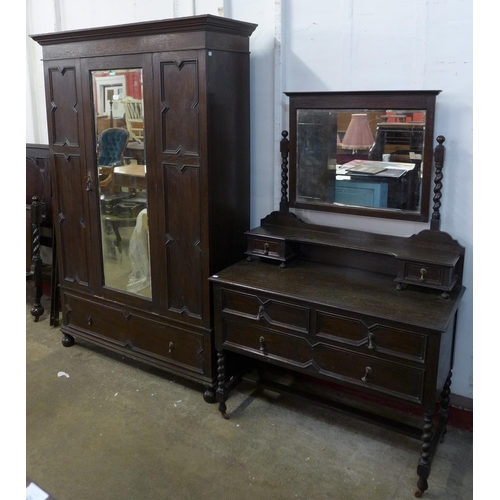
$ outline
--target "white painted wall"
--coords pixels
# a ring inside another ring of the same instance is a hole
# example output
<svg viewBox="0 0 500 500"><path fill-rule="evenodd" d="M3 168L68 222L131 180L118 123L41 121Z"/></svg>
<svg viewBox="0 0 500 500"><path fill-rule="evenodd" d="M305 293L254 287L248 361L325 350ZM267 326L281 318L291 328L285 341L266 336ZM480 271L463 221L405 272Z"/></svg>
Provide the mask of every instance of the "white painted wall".
<svg viewBox="0 0 500 500"><path fill-rule="evenodd" d="M279 143L281 130L288 128L287 106L283 91L410 90L435 89L444 91L437 98L435 132L446 137L447 152L445 161L442 215L442 229L450 233L466 247L465 280L466 291L459 316L452 393L472 398L472 347L473 341L472 284L472 185L470 173L472 168L472 0L385 0L378 2L369 0L122 0L118 3L109 0L27 0L26 21L29 34L202 14L222 15L259 25L251 38L251 210L252 227L258 225L261 218L277 207L281 196ZM26 142L48 143L40 47L28 37L26 49L27 66L26 95ZM423 224L301 211L300 216L313 222L398 234L412 234L428 226Z"/></svg>

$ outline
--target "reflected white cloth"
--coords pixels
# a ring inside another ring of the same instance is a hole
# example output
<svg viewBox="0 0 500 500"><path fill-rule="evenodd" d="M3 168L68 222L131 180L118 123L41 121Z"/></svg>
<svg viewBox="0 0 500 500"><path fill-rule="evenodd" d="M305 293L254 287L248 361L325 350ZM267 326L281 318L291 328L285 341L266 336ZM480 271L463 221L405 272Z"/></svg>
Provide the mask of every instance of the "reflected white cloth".
<svg viewBox="0 0 500 500"><path fill-rule="evenodd" d="M131 292L136 293L151 285L150 284L150 270L149 247L149 236L147 222L147 209L143 209L138 215L136 220L136 224L131 237L129 247L129 254L132 266L132 271L129 276L129 281L126 289Z"/></svg>

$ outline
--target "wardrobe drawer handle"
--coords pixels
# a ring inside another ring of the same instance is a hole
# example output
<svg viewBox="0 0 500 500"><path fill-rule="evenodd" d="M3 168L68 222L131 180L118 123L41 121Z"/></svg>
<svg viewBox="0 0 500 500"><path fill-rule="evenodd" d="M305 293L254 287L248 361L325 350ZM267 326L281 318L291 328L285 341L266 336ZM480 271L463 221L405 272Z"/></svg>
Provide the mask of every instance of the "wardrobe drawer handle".
<svg viewBox="0 0 500 500"><path fill-rule="evenodd" d="M420 276L419 281L422 282L425 280L425 275L427 274L427 270L425 268L421 268L420 271Z"/></svg>

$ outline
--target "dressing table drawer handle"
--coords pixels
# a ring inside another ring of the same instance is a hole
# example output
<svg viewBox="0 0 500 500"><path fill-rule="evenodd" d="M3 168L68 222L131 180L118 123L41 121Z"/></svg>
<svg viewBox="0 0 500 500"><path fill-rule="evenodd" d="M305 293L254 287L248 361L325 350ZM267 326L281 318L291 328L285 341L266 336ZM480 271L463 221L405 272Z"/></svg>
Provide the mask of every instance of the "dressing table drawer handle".
<svg viewBox="0 0 500 500"><path fill-rule="evenodd" d="M93 324L93 320L91 316L89 316L87 320L88 325L92 325Z"/></svg>
<svg viewBox="0 0 500 500"><path fill-rule="evenodd" d="M169 342L169 346L168 351L170 353L172 353L174 349L174 344L173 342Z"/></svg>
<svg viewBox="0 0 500 500"><path fill-rule="evenodd" d="M371 350L375 350L377 346L376 345L374 342L374 337L375 337L373 333L369 333L368 336L368 343L367 348Z"/></svg>
<svg viewBox="0 0 500 500"><path fill-rule="evenodd" d="M258 320L262 320L264 317L264 306L260 305L262 306L259 306L258 316Z"/></svg>
<svg viewBox="0 0 500 500"><path fill-rule="evenodd" d="M269 251L269 243L265 242L267 243L264 243L264 255L268 255Z"/></svg>
<svg viewBox="0 0 500 500"><path fill-rule="evenodd" d="M260 351L265 354L267 353L267 350L265 342L265 339L262 335L259 339L260 347Z"/></svg>
<svg viewBox="0 0 500 500"><path fill-rule="evenodd" d="M425 275L427 274L427 270L425 268L421 268L420 271L420 276L419 281L422 282L425 280Z"/></svg>
<svg viewBox="0 0 500 500"><path fill-rule="evenodd" d="M372 371L371 367L366 367L365 370L365 375L360 379L364 382L368 382L371 375Z"/></svg>

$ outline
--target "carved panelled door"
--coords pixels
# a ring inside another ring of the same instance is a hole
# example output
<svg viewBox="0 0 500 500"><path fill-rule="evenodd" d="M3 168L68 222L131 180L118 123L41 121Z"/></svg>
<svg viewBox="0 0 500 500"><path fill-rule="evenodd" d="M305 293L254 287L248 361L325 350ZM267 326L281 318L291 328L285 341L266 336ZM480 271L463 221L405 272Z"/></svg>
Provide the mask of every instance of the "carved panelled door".
<svg viewBox="0 0 500 500"><path fill-rule="evenodd" d="M56 230L57 246L62 255L59 272L61 285L83 290L91 291L90 274L90 224L87 184L89 180L86 166L85 149L83 142L83 126L82 97L79 83L80 77L80 60L60 60L45 63L45 70L49 141L51 145L51 174L54 190L57 195L54 205L54 223Z"/></svg>
<svg viewBox="0 0 500 500"><path fill-rule="evenodd" d="M158 200L161 250L158 273L160 284L162 307L167 315L182 321L202 325L208 313L207 222L208 212L206 190L206 97L204 87L199 83L204 81L204 51L183 51L154 54L154 73L155 101L160 103L159 109L155 110L156 148L155 163L160 172Z"/></svg>

